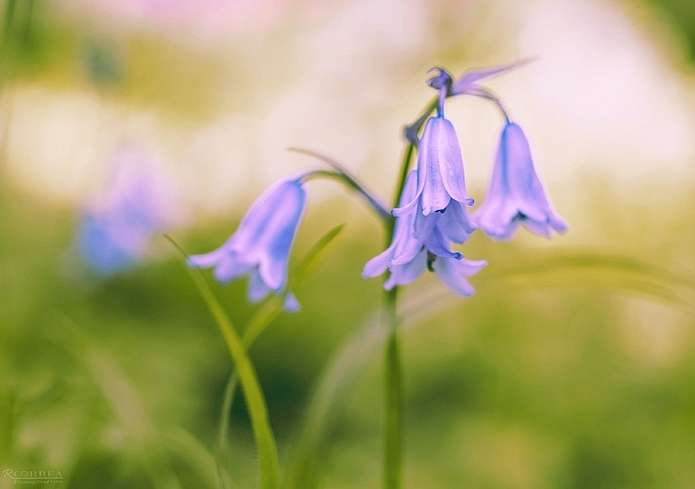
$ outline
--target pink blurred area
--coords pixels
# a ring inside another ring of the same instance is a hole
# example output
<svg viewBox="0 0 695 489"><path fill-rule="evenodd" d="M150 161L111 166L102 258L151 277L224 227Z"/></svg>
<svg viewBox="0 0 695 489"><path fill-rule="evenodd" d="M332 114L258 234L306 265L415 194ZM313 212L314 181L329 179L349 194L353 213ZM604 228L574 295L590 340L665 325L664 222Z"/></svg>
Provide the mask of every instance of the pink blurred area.
<svg viewBox="0 0 695 489"><path fill-rule="evenodd" d="M288 0L72 0L70 4L72 8L89 10L101 16L106 16L131 23L138 23L142 22L168 28L176 27L187 28L215 33L241 33L269 27L279 22L288 4Z"/></svg>

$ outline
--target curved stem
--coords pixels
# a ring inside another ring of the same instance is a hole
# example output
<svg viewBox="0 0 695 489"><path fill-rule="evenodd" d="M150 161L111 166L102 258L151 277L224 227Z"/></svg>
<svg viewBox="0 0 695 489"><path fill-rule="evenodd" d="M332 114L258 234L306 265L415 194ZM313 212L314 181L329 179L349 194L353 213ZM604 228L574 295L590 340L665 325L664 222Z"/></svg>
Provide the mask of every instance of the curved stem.
<svg viewBox="0 0 695 489"><path fill-rule="evenodd" d="M287 150L311 156L321 160L333 167L335 171L318 170L306 173L301 179L305 181L315 178L330 178L340 182L352 190L363 196L372 209L374 210L378 217L386 223L393 221L391 214L378 199L370 192L366 188L357 178L342 165L331 158L316 152L307 149L291 147Z"/></svg>
<svg viewBox="0 0 695 489"><path fill-rule="evenodd" d="M510 118L500 99L495 95L489 91L482 88L478 87L466 93L468 95L476 96L482 98L492 101L497 107L500 111L506 122L508 125L510 122Z"/></svg>

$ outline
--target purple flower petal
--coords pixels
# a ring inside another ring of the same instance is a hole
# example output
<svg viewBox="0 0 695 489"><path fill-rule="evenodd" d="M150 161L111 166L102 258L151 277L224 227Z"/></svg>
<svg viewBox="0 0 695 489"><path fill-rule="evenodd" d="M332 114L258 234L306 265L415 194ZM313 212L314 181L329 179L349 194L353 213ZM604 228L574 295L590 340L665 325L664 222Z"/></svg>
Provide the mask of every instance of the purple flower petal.
<svg viewBox="0 0 695 489"><path fill-rule="evenodd" d="M286 312L298 312L301 308L301 307L295 296L290 292L286 296L283 308Z"/></svg>
<svg viewBox="0 0 695 489"><path fill-rule="evenodd" d="M510 239L520 222L527 228L540 236L550 237L550 227L561 233L567 229L567 225L555 212L547 198L545 190L537 175L534 167L528 142L521 128L516 123L508 123L502 133L489 187L484 202L474 216L475 221L485 233L494 238L501 239Z"/></svg>
<svg viewBox="0 0 695 489"><path fill-rule="evenodd" d="M251 302L256 302L266 296L271 291L278 293L286 287L289 254L299 224L306 208L306 194L299 178L281 180L265 191L251 206L242 220L236 232L219 249L203 255L194 255L189 260L189 265L204 267L216 267L214 274L219 281L225 282L243 275L249 274L249 298Z"/></svg>
<svg viewBox="0 0 695 489"><path fill-rule="evenodd" d="M441 147L442 142L446 145L446 141L442 141L442 129L439 121L446 121L441 117L435 117L428 120L423 133L418 154L418 182L423 188L420 198L420 202L423 214L427 215L433 212L444 209L448 204L451 198L446 188L442 177L440 155L446 151Z"/></svg>
<svg viewBox="0 0 695 489"><path fill-rule="evenodd" d="M450 258L438 257L434 262L432 266L438 278L449 288L456 293L462 296L467 297L474 294L474 289L464 277L473 275L480 271L488 263L484 260L474 261L464 259L458 260Z"/></svg>
<svg viewBox="0 0 695 489"><path fill-rule="evenodd" d="M456 95L468 93L471 87L475 87L479 82L508 72L518 68L530 62L534 58L525 58L503 66L469 70L451 84L450 95Z"/></svg>
<svg viewBox="0 0 695 489"><path fill-rule="evenodd" d="M477 228L468 212L467 207L459 202L451 202L439 219L437 225L444 236L455 243L461 244L468 240L470 236Z"/></svg>
<svg viewBox="0 0 695 489"><path fill-rule="evenodd" d="M261 301L267 297L271 290L264 282L262 278L257 269L255 269L249 273L248 296L249 301L253 303Z"/></svg>
<svg viewBox="0 0 695 489"><path fill-rule="evenodd" d="M371 278L379 276L385 272L388 268L389 263L393 256L394 244L391 244L388 248L378 255L367 262L363 268L362 277L365 278Z"/></svg>
<svg viewBox="0 0 695 489"><path fill-rule="evenodd" d="M427 255L424 247L412 260L404 264L396 266L391 266L391 275L385 283L383 287L387 290L391 290L395 285L406 285L416 280L426 270L427 264Z"/></svg>

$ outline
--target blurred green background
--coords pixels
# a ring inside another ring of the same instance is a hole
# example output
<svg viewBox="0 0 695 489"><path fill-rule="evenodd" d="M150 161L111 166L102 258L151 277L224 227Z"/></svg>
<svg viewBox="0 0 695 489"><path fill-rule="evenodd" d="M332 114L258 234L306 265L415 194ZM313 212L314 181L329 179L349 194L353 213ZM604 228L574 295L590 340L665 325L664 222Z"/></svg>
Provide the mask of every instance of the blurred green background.
<svg viewBox="0 0 695 489"><path fill-rule="evenodd" d="M471 299L459 300L428 275L403 292L405 387L405 488L695 488L695 103L695 4L689 1L601 2L522 1L510 9L505 1L367 2L361 1L88 1L4 0L0 66L0 470L60 470L64 481L49 488L217 488L214 458L220 408L231 363L219 333L172 245L156 234L138 266L106 278L95 275L77 261L74 244L81 211L107 189L109 161L123 142L144 148L174 183L176 217L167 231L191 253L209 252L228 238L254 196L275 178L316 162L285 152L287 146L308 146L342 160L385 200L390 199L400 152L399 127L412 120L431 95L423 82L427 68L442 64L456 71L537 54L541 59L493 86L523 125L527 121L538 167L558 210L571 224L570 232L549 242L522 232L510 243L495 243L478 234L463 248L467 258L488 260L489 266L471 280L478 293ZM296 291L303 310L278 318L250 349L264 389L285 472L294 462L313 394L341 351L350 373L329 413L312 461L318 477L302 487L377 488L381 478L381 374L378 336L359 336L379 312L380 283L359 278L363 264L382 249L381 231L364 206L330 184L310 184L311 204L292 255L295 263L328 228L347 223L312 276ZM450 116L459 125L471 192L482 198L499 125L494 113L473 102L463 102ZM235 488L257 487L257 463L252 433L241 394L232 408L230 475ZM257 308L246 303L244 280L212 288L241 330ZM587 77L570 86L560 74L574 66ZM582 39L608 32L599 51ZM570 48L531 52L552 39ZM342 351L353 340L358 352ZM555 37L539 36L544 25ZM0 476L0 489L13 484Z"/></svg>

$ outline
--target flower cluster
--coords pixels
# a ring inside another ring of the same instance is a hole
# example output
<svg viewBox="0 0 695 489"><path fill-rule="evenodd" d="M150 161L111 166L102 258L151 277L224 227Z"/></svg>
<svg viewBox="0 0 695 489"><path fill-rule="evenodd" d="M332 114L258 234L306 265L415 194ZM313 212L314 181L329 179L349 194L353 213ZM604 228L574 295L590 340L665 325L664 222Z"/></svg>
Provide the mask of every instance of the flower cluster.
<svg viewBox="0 0 695 489"><path fill-rule="evenodd" d="M550 237L552 229L563 233L567 228L566 224L553 210L534 168L529 145L521 128L510 120L498 99L478 84L482 80L518 67L522 62L502 67L468 72L456 81L443 69L436 68L437 75L429 80L428 84L439 91L437 115L427 119L421 139L417 138L418 127L424 119L405 129L407 139L418 146L418 169L409 174L399 205L392 213L397 219L392 243L386 250L365 264L363 272L365 278L378 276L389 270L390 275L383 286L388 289L414 281L427 269L433 271L444 284L459 295L470 296L474 291L465 277L475 274L486 265L485 261L468 261L459 253L451 251L451 243L463 244L478 227L491 238L506 240L511 238L519 224L538 235ZM469 198L465 188L463 161L457 137L453 125L444 116L444 102L447 97L462 94L480 96L495 102L502 111L506 120L492 172L492 177L484 202L472 216L468 214L467 206L473 206L473 200Z"/></svg>
<svg viewBox="0 0 695 489"><path fill-rule="evenodd" d="M568 226L555 212L535 171L528 143L522 129L510 120L500 101L479 84L484 80L521 66L526 60L505 66L469 71L455 81L444 69L435 69L436 74L427 83L439 93L436 115L430 117L429 112L405 131L406 139L418 149L417 169L408 174L397 208L391 212L396 217L392 242L388 248L365 265L362 277L374 277L391 272L383 286L388 290L396 286L411 283L429 269L448 287L460 296L470 296L475 292L465 277L477 274L487 263L483 260L469 260L450 248L453 244L462 245L479 228L491 238L506 240L511 238L519 224L538 235L550 237L551 231L564 232ZM286 310L296 310L299 306L293 295L287 290L289 253L306 206L305 182L310 173L282 180L264 192L244 216L238 229L224 245L209 253L190 257L189 265L215 269L215 277L222 283L244 275L249 277L249 300L256 303L272 293L284 296ZM485 200L478 210L471 215L468 209L474 205L466 190L462 153L454 127L444 116L444 103L447 98L456 95L473 95L490 100L500 108L506 119ZM373 197L341 169L331 176L349 179L348 186L361 192L378 212L384 212ZM316 170L315 175L332 173ZM421 139L417 135L424 124Z"/></svg>

